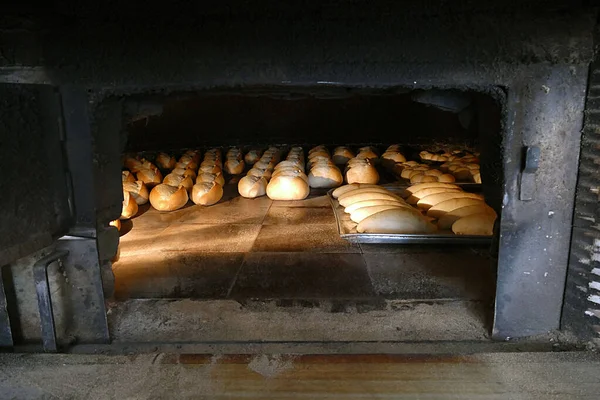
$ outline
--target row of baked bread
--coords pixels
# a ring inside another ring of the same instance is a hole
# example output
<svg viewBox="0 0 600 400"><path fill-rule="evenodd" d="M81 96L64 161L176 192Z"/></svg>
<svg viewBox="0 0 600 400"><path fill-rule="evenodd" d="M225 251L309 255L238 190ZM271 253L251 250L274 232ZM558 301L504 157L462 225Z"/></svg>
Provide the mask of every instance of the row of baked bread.
<svg viewBox="0 0 600 400"><path fill-rule="evenodd" d="M460 235L491 235L496 217L494 210L486 204L481 195L466 192L456 185L430 182L411 186L401 196L383 187L370 184L349 184L334 190L332 194L353 222L358 223L356 230L361 233L423 234L449 230Z"/></svg>
<svg viewBox="0 0 600 400"><path fill-rule="evenodd" d="M267 184L266 193L269 198L275 200L301 200L306 198L310 192L307 174L305 174L305 161L303 147L292 147L287 155L286 159L278 163L274 168L271 178Z"/></svg>
<svg viewBox="0 0 600 400"><path fill-rule="evenodd" d="M251 152L247 153L246 157L246 161L253 166L244 177L239 180L238 185L238 191L240 195L246 198L254 198L262 196L266 194L267 185L273 173L276 164L279 160L279 151L276 147L271 147L262 154L258 160L254 159L258 152L252 154L252 158L248 157Z"/></svg>

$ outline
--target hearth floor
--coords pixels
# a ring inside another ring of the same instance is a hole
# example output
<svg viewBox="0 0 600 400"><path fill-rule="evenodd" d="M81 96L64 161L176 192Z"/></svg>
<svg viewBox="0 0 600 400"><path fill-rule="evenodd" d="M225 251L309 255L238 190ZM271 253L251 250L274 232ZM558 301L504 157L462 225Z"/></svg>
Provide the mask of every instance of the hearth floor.
<svg viewBox="0 0 600 400"><path fill-rule="evenodd" d="M486 249L468 247L365 245L351 244L339 237L332 209L326 196L315 194L302 201L272 201L266 197L246 199L239 196L234 185L227 185L224 198L211 208L191 204L175 212L161 213L147 205L141 207L138 216L124 223L121 234L119 259L112 265L115 276L115 300L120 301L132 299L209 299L305 301L340 300L453 300L490 302L494 292L493 275Z"/></svg>

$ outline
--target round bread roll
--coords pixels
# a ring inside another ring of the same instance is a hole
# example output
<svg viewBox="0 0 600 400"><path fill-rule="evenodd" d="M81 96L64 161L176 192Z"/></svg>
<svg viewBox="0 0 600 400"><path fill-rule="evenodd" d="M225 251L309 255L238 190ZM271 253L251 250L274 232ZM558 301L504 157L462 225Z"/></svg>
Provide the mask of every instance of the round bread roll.
<svg viewBox="0 0 600 400"><path fill-rule="evenodd" d="M161 183L163 178L158 168L155 167L151 169L141 169L137 174L137 180L141 181L149 187L151 188L156 185Z"/></svg>
<svg viewBox="0 0 600 400"><path fill-rule="evenodd" d="M175 168L176 160L175 158L165 153L162 152L157 155L155 160L158 167L162 169L166 169L170 170Z"/></svg>
<svg viewBox="0 0 600 400"><path fill-rule="evenodd" d="M423 234L434 233L438 228L429 222L416 210L412 208L399 207L378 212L364 219L358 225L356 230L360 233L372 233Z"/></svg>
<svg viewBox="0 0 600 400"><path fill-rule="evenodd" d="M138 170L142 168L142 161L136 158L128 156L129 157L125 157L124 162L124 166L133 172L135 172L140 171Z"/></svg>
<svg viewBox="0 0 600 400"><path fill-rule="evenodd" d="M240 179L238 183L238 191L241 196L247 198L254 198L262 196L266 194L267 180L263 177L262 177L248 175Z"/></svg>
<svg viewBox="0 0 600 400"><path fill-rule="evenodd" d="M123 193L122 211L121 214L120 219L129 219L137 214L138 210L138 205L130 194L130 193L124 190Z"/></svg>
<svg viewBox="0 0 600 400"><path fill-rule="evenodd" d="M136 181L134 182L123 182L123 190L129 192L132 197L138 205L142 205L147 203L149 199L149 193L147 188L145 184L141 181Z"/></svg>
<svg viewBox="0 0 600 400"><path fill-rule="evenodd" d="M354 153L348 148L346 147L341 146L336 148L335 147L332 159L335 164L340 165L344 165L351 159L355 157Z"/></svg>
<svg viewBox="0 0 600 400"><path fill-rule="evenodd" d="M207 182L209 183L214 181L223 187L225 184L225 180L222 174L201 173L203 174L198 175L197 180L196 178L196 183Z"/></svg>
<svg viewBox="0 0 600 400"><path fill-rule="evenodd" d="M157 211L174 211L184 207L189 198L187 190L182 186L179 188L165 184L159 184L151 190L149 198L151 204Z"/></svg>
<svg viewBox="0 0 600 400"><path fill-rule="evenodd" d="M188 176L178 175L179 174L170 173L164 178L163 182L164 184L178 188L181 186L185 188L189 192L192 188L194 184L192 179Z"/></svg>
<svg viewBox="0 0 600 400"><path fill-rule="evenodd" d="M404 155L403 155L399 152L391 152L387 151L382 155L382 159L390 161L394 163L402 163L406 162L406 159Z"/></svg>
<svg viewBox="0 0 600 400"><path fill-rule="evenodd" d="M274 166L275 171L282 169L289 168L294 168L299 170L304 171L303 164L300 160L288 160L290 159L279 162L275 167Z"/></svg>
<svg viewBox="0 0 600 400"><path fill-rule="evenodd" d="M451 183L456 181L455 177L453 175L449 174L444 174L439 176L438 177L438 182L445 183Z"/></svg>
<svg viewBox="0 0 600 400"><path fill-rule="evenodd" d="M426 175L422 172L418 172L416 173L411 175L410 182L412 184L421 183L432 182L436 182L438 181L437 177L433 176Z"/></svg>
<svg viewBox="0 0 600 400"><path fill-rule="evenodd" d="M257 149L252 149L248 151L244 157L244 160L247 165L254 165L261 157L261 151Z"/></svg>
<svg viewBox="0 0 600 400"><path fill-rule="evenodd" d="M196 173L195 171L190 169L177 168L175 169L174 169L170 172L173 174L181 175L185 177L189 177L193 180L197 179L196 178Z"/></svg>
<svg viewBox="0 0 600 400"><path fill-rule="evenodd" d="M440 217L437 223L439 229L444 230L451 229L452 225L459 219L473 214L490 213L496 215L495 211L485 203L481 202L480 204L471 205L455 209L447 213Z"/></svg>
<svg viewBox="0 0 600 400"><path fill-rule="evenodd" d="M439 170L435 169L430 169L425 171L424 170L424 175L429 176L439 177L440 176L444 174Z"/></svg>
<svg viewBox="0 0 600 400"><path fill-rule="evenodd" d="M417 202L417 206L421 209L427 210L437 204L447 200L461 198L467 198L483 200L483 196L479 194L464 192L460 191L458 192L450 192L433 194L426 196L422 198Z"/></svg>
<svg viewBox="0 0 600 400"><path fill-rule="evenodd" d="M135 182L136 180L133 174L129 171L122 171L122 182Z"/></svg>
<svg viewBox="0 0 600 400"><path fill-rule="evenodd" d="M194 161L196 164L200 162L201 158L201 152L198 150L188 150L180 157L180 161L186 161L191 160L189 161Z"/></svg>
<svg viewBox="0 0 600 400"><path fill-rule="evenodd" d="M208 206L212 205L216 203L222 198L223 194L223 190L222 186L214 182L210 183L205 182L201 182L193 186L192 190L192 194L191 198L194 203L200 205Z"/></svg>
<svg viewBox="0 0 600 400"><path fill-rule="evenodd" d="M192 160L188 160L184 161L180 161L176 163L175 168L182 168L186 169L197 170L198 168L198 164Z"/></svg>
<svg viewBox="0 0 600 400"><path fill-rule="evenodd" d="M492 236L494 224L497 215L485 212L484 213L472 214L458 219L452 226L452 231L458 235L479 235Z"/></svg>
<svg viewBox="0 0 600 400"><path fill-rule="evenodd" d="M235 159L228 159L225 163L224 167L226 172L232 175L236 175L240 174L244 171L245 165L245 164L243 160Z"/></svg>
<svg viewBox="0 0 600 400"><path fill-rule="evenodd" d="M222 168L219 166L214 164L212 165L205 165L200 167L199 172L201 171L203 173L210 173L215 174L222 173Z"/></svg>
<svg viewBox="0 0 600 400"><path fill-rule="evenodd" d="M354 183L369 184L377 184L379 180L379 175L375 167L370 164L361 165L357 164L348 169L346 173L346 181L350 184Z"/></svg>
<svg viewBox="0 0 600 400"><path fill-rule="evenodd" d="M479 199L465 198L456 198L447 200L437 204L427 210L427 216L431 218L440 218L447 213L459 208L471 205L486 204L483 200Z"/></svg>
<svg viewBox="0 0 600 400"><path fill-rule="evenodd" d="M282 174L275 176L274 174L267 186L267 190L266 192L268 197L274 200L300 200L304 199L309 195L310 191L307 178L301 173L293 173L289 174Z"/></svg>
<svg viewBox="0 0 600 400"><path fill-rule="evenodd" d="M341 172L337 167L333 166L317 166L312 168L308 176L309 186L313 188L332 188L340 186L343 182L343 178Z"/></svg>

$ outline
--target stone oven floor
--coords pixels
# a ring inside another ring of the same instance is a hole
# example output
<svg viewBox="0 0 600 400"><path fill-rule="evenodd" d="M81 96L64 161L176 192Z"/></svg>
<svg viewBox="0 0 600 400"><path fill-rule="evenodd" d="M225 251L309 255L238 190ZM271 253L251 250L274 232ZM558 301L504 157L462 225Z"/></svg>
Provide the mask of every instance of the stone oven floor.
<svg viewBox="0 0 600 400"><path fill-rule="evenodd" d="M488 337L494 291L493 275L487 248L424 246L358 245L349 243L339 237L332 209L326 196L316 194L303 201L277 202L267 198L245 199L238 196L234 186L228 184L223 201L211 207L202 207L191 204L176 212L160 213L148 206L142 207L140 215L123 225L119 260L113 264L115 279L115 300L108 311L112 337L117 341L262 340L481 340Z"/></svg>
<svg viewBox="0 0 600 400"><path fill-rule="evenodd" d="M455 247L434 245L424 246L361 245L349 243L339 237L332 209L326 196L316 195L302 201L273 201L267 198L246 199L231 193L213 207L196 206L190 203L183 209L169 213L161 213L148 206L143 206L139 216L123 224L119 260L113 264L115 279L115 298L119 300L148 298L241 299L293 299L302 300L335 299L437 299L490 300L493 296L494 284L486 248ZM236 191L228 184L228 192Z"/></svg>

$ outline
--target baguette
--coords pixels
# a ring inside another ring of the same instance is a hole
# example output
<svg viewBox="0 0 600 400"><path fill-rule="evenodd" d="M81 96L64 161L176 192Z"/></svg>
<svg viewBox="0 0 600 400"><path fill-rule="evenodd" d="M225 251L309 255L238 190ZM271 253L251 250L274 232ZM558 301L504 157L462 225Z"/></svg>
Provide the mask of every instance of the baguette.
<svg viewBox="0 0 600 400"><path fill-rule="evenodd" d="M364 192L362 193L358 193L347 197L341 200L337 199L343 207L346 207L357 202L366 200L385 199L399 199L399 197L389 192L388 193L378 192Z"/></svg>
<svg viewBox="0 0 600 400"><path fill-rule="evenodd" d="M384 233L407 234L421 234L432 233L436 231L437 227L429 222L416 210L412 208L399 207L382 211L367 217L358 224L357 229L358 233Z"/></svg>
<svg viewBox="0 0 600 400"><path fill-rule="evenodd" d="M381 205L386 205L393 204L407 206L409 205L404 202L397 199L376 199L372 200L366 200L354 203L344 209L344 212L350 214L354 211L361 208L365 207Z"/></svg>
<svg viewBox="0 0 600 400"><path fill-rule="evenodd" d="M472 214L457 220L452 226L452 231L458 235L481 235L492 236L494 224L497 215L486 212L483 213Z"/></svg>
<svg viewBox="0 0 600 400"><path fill-rule="evenodd" d="M374 187L381 187L375 184L362 184L354 183L352 184L348 184L340 187L336 189L332 192L332 196L337 199L338 198L345 193L361 188Z"/></svg>
<svg viewBox="0 0 600 400"><path fill-rule="evenodd" d="M359 223L366 218L372 215L385 210L399 208L403 206L396 204L388 204L386 205L378 205L360 208L356 210L351 213L350 218L353 222Z"/></svg>
<svg viewBox="0 0 600 400"><path fill-rule="evenodd" d="M483 196L478 194L471 193L465 192L448 192L444 193L441 193L429 195L420 199L417 203L417 205L419 208L427 210L437 204L447 200L458 198L467 198L478 199L483 200Z"/></svg>
<svg viewBox="0 0 600 400"><path fill-rule="evenodd" d="M440 218L447 213L459 208L471 205L485 204L483 200L479 199L465 198L456 198L447 200L437 204L427 210L427 216L433 218Z"/></svg>
<svg viewBox="0 0 600 400"><path fill-rule="evenodd" d="M451 192L461 192L462 190L458 188L443 188L436 187L432 188L428 188L422 189L413 193L406 201L410 204L416 204L420 199L432 194Z"/></svg>
<svg viewBox="0 0 600 400"><path fill-rule="evenodd" d="M473 214L488 213L496 215L494 210L490 207L484 203L479 203L481 204L476 204L458 208L451 211L447 213L440 217L437 223L438 227L443 230L451 229L452 225L459 219Z"/></svg>
<svg viewBox="0 0 600 400"><path fill-rule="evenodd" d="M405 197L409 196L417 191L427 188L449 188L460 189L460 187L454 184L449 183L435 182L431 182L429 183L423 183L412 185L408 188L405 191Z"/></svg>

